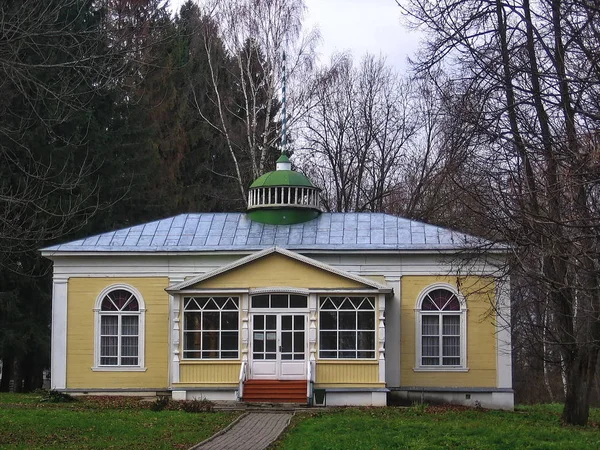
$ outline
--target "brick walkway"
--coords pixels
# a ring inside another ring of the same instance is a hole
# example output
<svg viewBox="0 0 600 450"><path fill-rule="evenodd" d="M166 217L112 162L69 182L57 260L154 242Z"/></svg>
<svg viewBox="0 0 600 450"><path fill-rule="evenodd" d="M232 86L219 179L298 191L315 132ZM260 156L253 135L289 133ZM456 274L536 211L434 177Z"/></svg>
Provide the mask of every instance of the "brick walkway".
<svg viewBox="0 0 600 450"><path fill-rule="evenodd" d="M192 448L194 450L261 450L265 448L278 437L288 424L292 415L287 413L269 413L255 412L250 413L243 417L228 430L210 440Z"/></svg>

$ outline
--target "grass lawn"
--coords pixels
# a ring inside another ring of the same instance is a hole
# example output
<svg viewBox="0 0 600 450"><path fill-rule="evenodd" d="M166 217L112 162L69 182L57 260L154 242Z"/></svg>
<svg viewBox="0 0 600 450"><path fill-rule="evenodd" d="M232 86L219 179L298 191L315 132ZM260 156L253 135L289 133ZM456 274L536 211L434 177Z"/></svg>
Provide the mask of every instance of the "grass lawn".
<svg viewBox="0 0 600 450"><path fill-rule="evenodd" d="M23 394L0 394L0 448L5 449L186 449L210 436L230 423L240 414L236 413L212 412L191 413L167 410L156 412L149 410L147 403L141 403L136 399L111 399L101 398L79 401L72 403L39 403L41 395Z"/></svg>
<svg viewBox="0 0 600 450"><path fill-rule="evenodd" d="M600 409L593 409L589 426L584 428L564 426L560 423L561 405L540 405L517 408L515 412L492 411L442 407L382 408L347 408L316 413L305 416L297 415L290 428L274 447L281 449L412 449L434 450L439 449L545 449L567 450L600 449Z"/></svg>

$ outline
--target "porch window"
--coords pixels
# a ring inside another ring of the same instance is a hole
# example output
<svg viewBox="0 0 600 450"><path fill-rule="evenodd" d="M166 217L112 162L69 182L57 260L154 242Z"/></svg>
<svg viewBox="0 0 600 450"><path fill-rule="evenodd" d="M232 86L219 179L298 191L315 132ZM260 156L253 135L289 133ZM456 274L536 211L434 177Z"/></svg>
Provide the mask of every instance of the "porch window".
<svg viewBox="0 0 600 450"><path fill-rule="evenodd" d="M346 359L375 358L375 298L359 296L328 296L319 298L319 358Z"/></svg>
<svg viewBox="0 0 600 450"><path fill-rule="evenodd" d="M184 359L237 359L239 355L239 297L184 297L183 355Z"/></svg>

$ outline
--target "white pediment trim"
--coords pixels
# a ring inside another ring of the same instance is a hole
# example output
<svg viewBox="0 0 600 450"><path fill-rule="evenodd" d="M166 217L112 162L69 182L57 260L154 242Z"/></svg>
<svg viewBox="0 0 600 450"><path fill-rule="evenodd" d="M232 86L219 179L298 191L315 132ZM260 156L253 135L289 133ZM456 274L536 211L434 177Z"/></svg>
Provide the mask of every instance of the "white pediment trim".
<svg viewBox="0 0 600 450"><path fill-rule="evenodd" d="M180 283L174 284L165 289L170 294L181 292L196 284L250 263L259 259L275 253L285 256L314 267L350 280L360 283L381 293L389 293L394 292L392 288L386 285L378 283L373 280L338 269L329 265L280 247L275 246L252 254L235 261L232 263Z"/></svg>

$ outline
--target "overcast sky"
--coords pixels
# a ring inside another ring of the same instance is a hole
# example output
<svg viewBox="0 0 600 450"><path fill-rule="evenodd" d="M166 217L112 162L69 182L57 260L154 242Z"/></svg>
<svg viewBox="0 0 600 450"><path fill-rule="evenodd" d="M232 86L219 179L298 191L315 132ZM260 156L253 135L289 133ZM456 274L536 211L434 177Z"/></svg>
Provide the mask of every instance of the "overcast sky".
<svg viewBox="0 0 600 450"><path fill-rule="evenodd" d="M415 52L418 44L418 34L407 29L400 21L401 14L395 0L305 0L307 8L307 16L305 22L306 27L318 26L322 39L318 52L322 61L327 62L331 54L337 51L351 51L357 60L367 52L377 55L381 54L385 56L390 64L402 71L406 68L406 58ZM185 0L171 0L171 7L176 11Z"/></svg>

